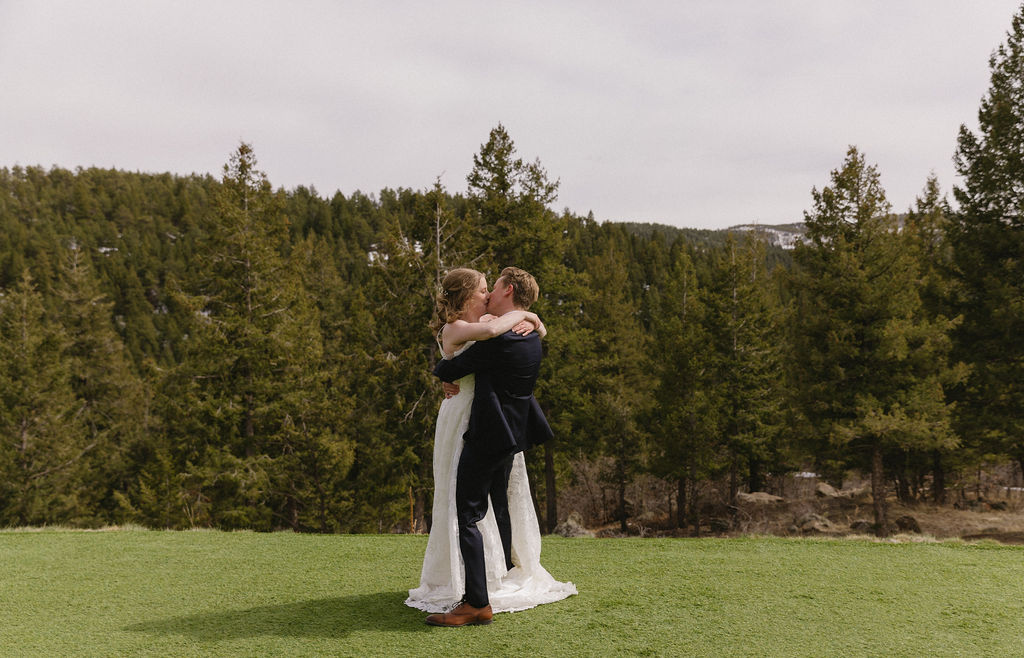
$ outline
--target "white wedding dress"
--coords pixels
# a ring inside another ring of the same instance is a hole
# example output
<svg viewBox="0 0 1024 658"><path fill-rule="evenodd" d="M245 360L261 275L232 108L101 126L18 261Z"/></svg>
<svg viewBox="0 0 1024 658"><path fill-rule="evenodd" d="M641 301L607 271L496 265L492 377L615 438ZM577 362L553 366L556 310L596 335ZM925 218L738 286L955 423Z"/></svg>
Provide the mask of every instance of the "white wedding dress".
<svg viewBox="0 0 1024 658"><path fill-rule="evenodd" d="M438 412L433 456L434 492L432 525L422 568L420 586L410 591L405 605L428 612L444 612L461 600L465 590L465 572L459 545L459 535L455 501L456 475L473 399L475 377L471 374L459 380L460 393L443 401ZM512 570L506 570L504 555L493 510L489 508L485 518L477 524L484 541L488 596L494 613L518 611L563 599L578 592L571 582L558 582L540 565L541 535L530 492L523 454L518 452L514 458L508 486L508 498L512 535ZM473 343L467 343L456 355L468 348Z"/></svg>

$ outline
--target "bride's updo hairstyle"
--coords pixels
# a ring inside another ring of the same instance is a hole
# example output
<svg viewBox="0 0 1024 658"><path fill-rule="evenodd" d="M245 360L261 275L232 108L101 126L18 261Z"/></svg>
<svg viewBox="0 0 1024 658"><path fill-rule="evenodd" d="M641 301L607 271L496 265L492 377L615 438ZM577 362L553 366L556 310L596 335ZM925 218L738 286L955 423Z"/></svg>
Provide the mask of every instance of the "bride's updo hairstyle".
<svg viewBox="0 0 1024 658"><path fill-rule="evenodd" d="M437 331L444 325L460 318L471 295L478 288L482 273L470 268L457 268L448 272L442 281L441 290L436 300L436 316L431 325L432 331Z"/></svg>

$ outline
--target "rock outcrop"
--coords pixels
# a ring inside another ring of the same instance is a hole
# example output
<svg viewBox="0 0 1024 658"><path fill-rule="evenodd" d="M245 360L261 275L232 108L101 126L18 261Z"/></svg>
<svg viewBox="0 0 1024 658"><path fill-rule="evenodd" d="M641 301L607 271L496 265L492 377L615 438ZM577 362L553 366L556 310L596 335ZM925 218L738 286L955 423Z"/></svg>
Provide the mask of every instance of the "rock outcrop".
<svg viewBox="0 0 1024 658"><path fill-rule="evenodd" d="M784 501L784 498L764 492L759 492L745 493L741 492L736 495L737 502L756 504L766 504L779 503Z"/></svg>
<svg viewBox="0 0 1024 658"><path fill-rule="evenodd" d="M583 524L582 519L578 513L572 511L566 520L556 526L554 530L554 534L566 537L594 537L596 533L587 529Z"/></svg>

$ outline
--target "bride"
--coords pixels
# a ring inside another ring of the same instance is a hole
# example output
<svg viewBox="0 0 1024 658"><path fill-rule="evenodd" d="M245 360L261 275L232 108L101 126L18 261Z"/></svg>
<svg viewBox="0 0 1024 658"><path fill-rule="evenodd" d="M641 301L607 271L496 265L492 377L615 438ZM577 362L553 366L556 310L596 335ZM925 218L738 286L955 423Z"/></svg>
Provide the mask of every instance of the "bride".
<svg viewBox="0 0 1024 658"><path fill-rule="evenodd" d="M519 611L563 599L578 592L573 584L556 581L540 564L541 537L527 478L523 453L517 453L514 458L507 490L508 519L496 520L492 506L478 526L484 541L488 596L493 612ZM473 401L474 375L470 374L458 381L460 392L442 401L437 417L433 458L434 492L432 525L422 568L420 586L411 590L405 604L427 612L441 612L457 604L465 592L465 574L459 547L458 524L455 505L456 474ZM475 340L487 340L511 330L523 335L535 330L543 337L547 332L536 314L520 310L511 311L496 318L487 314L488 289L485 277L474 269L458 268L448 273L442 283L443 291L437 301L438 341L444 358L452 358L468 348ZM506 556L500 536L507 531L511 525L511 554Z"/></svg>

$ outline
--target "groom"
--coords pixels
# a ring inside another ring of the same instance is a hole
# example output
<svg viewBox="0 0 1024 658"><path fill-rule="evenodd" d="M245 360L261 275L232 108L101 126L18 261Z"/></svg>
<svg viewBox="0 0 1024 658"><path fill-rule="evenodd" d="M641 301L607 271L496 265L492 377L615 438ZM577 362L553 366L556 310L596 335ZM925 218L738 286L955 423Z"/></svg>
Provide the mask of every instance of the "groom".
<svg viewBox="0 0 1024 658"><path fill-rule="evenodd" d="M492 612L487 593L483 540L477 525L486 514L489 497L497 519L507 565L510 566L511 536L507 497L508 482L514 454L550 439L552 432L533 394L542 356L540 337L536 332L523 336L510 331L496 338L477 342L456 358L439 361L433 373L445 382L452 382L470 373L475 373L475 392L457 473L456 500L460 546L466 573L466 590L462 602L448 613L429 615L425 621L430 625L455 626L491 623ZM538 299L539 289L533 276L520 268L506 267L495 284L487 305L488 313L498 316L515 309L526 310Z"/></svg>

